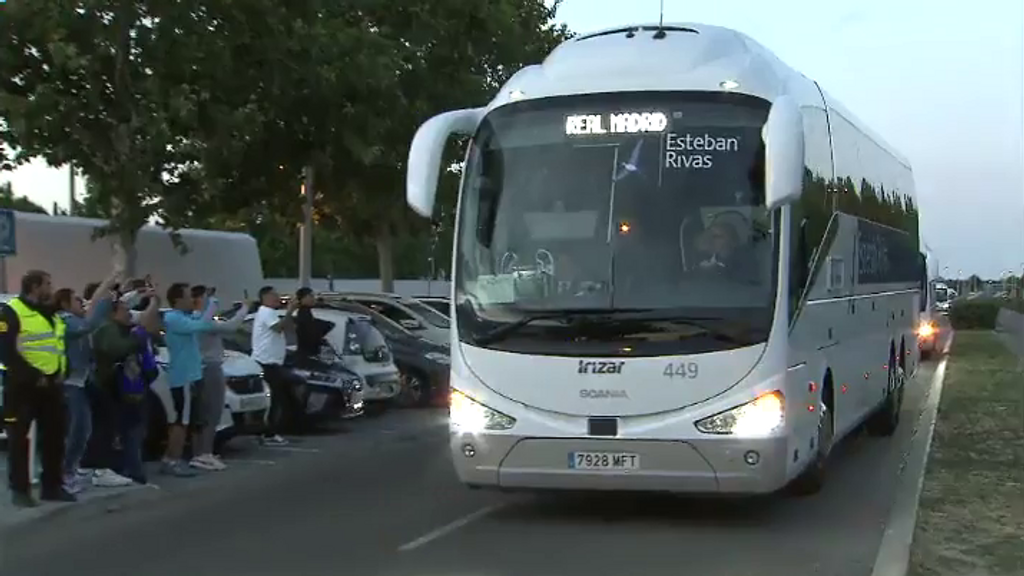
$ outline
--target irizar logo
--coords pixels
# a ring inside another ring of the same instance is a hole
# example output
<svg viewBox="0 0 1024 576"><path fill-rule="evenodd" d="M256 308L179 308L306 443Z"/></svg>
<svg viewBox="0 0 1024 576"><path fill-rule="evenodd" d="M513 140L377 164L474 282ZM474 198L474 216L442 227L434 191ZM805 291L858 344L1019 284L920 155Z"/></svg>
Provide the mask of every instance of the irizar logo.
<svg viewBox="0 0 1024 576"><path fill-rule="evenodd" d="M601 389L580 389L580 397L584 399L629 399L628 393L625 390Z"/></svg>
<svg viewBox="0 0 1024 576"><path fill-rule="evenodd" d="M578 374L621 374L624 362L620 361L588 361L580 360L578 366Z"/></svg>

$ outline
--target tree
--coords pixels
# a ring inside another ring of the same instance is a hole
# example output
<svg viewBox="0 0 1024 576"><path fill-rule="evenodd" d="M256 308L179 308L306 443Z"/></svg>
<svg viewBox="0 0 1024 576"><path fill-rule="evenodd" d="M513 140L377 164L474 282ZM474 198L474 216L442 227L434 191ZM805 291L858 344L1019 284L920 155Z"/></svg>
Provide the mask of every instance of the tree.
<svg viewBox="0 0 1024 576"><path fill-rule="evenodd" d="M333 152L320 188L325 191L325 215L340 226L374 238L378 254L378 270L384 291L393 290L395 237L429 237L429 222L415 217L404 201L405 155L417 127L430 116L447 110L484 104L498 87L523 66L540 61L551 49L570 35L567 30L552 23L558 3L550 7L540 0L503 0L487 3L486 8L459 0L392 2L381 0L358 12L362 27L371 31L390 48L397 66L375 72L386 77L373 98L364 101L363 118L373 120L354 141L351 134L337 133L329 147ZM457 160L452 146L450 161Z"/></svg>
<svg viewBox="0 0 1024 576"><path fill-rule="evenodd" d="M45 209L32 201L27 196L14 196L13 188L10 182L0 183L0 208L24 212L47 214Z"/></svg>
<svg viewBox="0 0 1024 576"><path fill-rule="evenodd" d="M108 224L97 231L97 236L117 235L128 273L134 268L134 242L139 228L156 215L172 230L188 218L188 205L201 187L194 173L202 150L195 136L197 126L206 126L206 133L232 134L238 143L247 140L237 127L253 125L254 110L236 104L229 72L233 69L217 42L235 12L244 10L234 2L147 2L136 0L38 0L5 4L0 30L5 40L0 49L0 140L12 148L15 165L39 156L55 167L71 162L89 179L92 211L108 218ZM244 4L246 10L257 12L275 4L256 0Z"/></svg>

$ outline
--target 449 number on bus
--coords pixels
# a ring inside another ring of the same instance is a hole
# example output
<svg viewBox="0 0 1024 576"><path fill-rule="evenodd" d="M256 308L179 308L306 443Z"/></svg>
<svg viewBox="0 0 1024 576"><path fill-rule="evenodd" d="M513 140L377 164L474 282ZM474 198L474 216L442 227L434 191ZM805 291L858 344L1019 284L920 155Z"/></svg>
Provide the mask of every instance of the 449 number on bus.
<svg viewBox="0 0 1024 576"><path fill-rule="evenodd" d="M668 378L693 379L699 377L699 365L695 362L677 362L667 364L662 375Z"/></svg>

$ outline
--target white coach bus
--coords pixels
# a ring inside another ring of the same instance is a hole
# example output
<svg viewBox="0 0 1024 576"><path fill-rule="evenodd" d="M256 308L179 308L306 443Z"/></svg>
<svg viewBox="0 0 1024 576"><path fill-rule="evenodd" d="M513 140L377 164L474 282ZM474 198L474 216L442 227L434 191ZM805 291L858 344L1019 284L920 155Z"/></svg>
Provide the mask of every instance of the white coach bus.
<svg viewBox="0 0 1024 576"><path fill-rule="evenodd" d="M408 158L407 201L417 213L431 216L448 137L470 136L459 200L454 258L450 446L459 478L471 487L664 491L691 493L769 493L790 485L804 493L820 490L827 459L836 441L864 422L879 435L892 435L898 423L905 379L918 363L916 334L924 272L910 164L818 86L746 36L726 28L688 24L612 28L567 40L540 63L520 70L486 107L446 112L427 121L416 133Z"/></svg>

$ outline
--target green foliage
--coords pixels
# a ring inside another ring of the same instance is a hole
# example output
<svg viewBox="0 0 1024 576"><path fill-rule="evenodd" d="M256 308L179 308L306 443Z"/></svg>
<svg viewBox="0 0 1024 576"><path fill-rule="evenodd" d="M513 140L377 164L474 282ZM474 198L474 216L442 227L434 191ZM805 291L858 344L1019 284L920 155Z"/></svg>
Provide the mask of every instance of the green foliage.
<svg viewBox="0 0 1024 576"><path fill-rule="evenodd" d="M339 0L156 2L137 0L38 0L5 4L0 31L0 142L8 145L0 162L19 165L39 156L54 166L73 163L88 180L88 193L75 213L109 220L99 234L115 234L129 247L139 227L156 216L168 228L213 226L253 232L274 271L294 256L295 223L301 220L300 176L305 165L315 167L315 219L324 229L316 233L316 243L330 245L330 253L316 256L316 268L361 268L369 263L367 246L376 244L381 268L390 268L392 247L400 252L399 267L416 269L428 261L423 248L431 237L430 223L412 216L403 199L405 155L416 128L428 117L452 108L483 105L503 81L524 65L538 62L569 33L552 23L556 8L541 0L495 0L486 6L455 0L388 2L381 0ZM455 185L447 178L440 196L448 214L454 214ZM336 254L351 254L349 265L337 260Z"/></svg>
<svg viewBox="0 0 1024 576"><path fill-rule="evenodd" d="M958 300L953 302L950 308L949 316L951 324L954 330L990 330L996 328L996 322L999 311L1003 304L1002 300L977 298L973 300Z"/></svg>
<svg viewBox="0 0 1024 576"><path fill-rule="evenodd" d="M0 208L24 212L47 214L47 212L44 208L33 202L27 196L14 196L13 189L9 182L0 183Z"/></svg>

